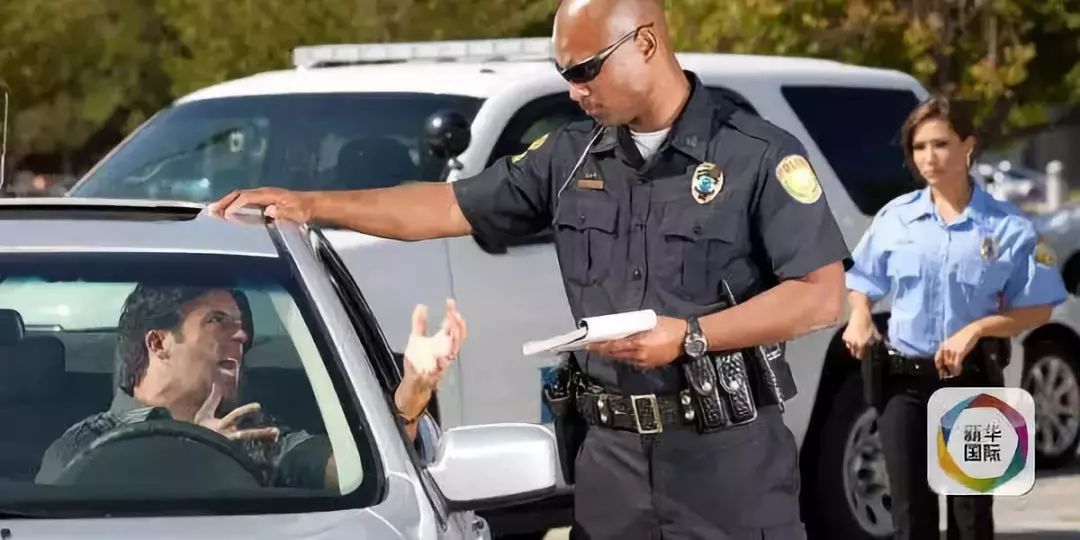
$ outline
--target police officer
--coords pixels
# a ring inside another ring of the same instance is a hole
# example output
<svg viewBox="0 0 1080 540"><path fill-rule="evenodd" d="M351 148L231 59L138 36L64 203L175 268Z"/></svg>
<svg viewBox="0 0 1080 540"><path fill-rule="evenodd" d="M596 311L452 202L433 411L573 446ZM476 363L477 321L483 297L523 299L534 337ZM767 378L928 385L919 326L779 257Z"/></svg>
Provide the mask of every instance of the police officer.
<svg viewBox="0 0 1080 540"><path fill-rule="evenodd" d="M802 538L796 443L780 416L782 403L796 392L780 347L769 346L836 322L843 309L845 244L801 144L785 131L726 102L714 101L694 73L683 71L673 53L662 8L656 0L563 0L556 14L553 36L557 67L569 83L570 95L595 121L571 124L538 139L525 154L504 158L479 175L447 185L425 184L347 193L298 193L266 188L229 194L212 207L223 214L249 204L265 206L267 215L305 221L315 218L379 236L412 240L474 233L494 241L555 228L558 257L574 318L653 308L660 317L655 330L599 345L576 358L583 374L576 407L590 425L576 461L574 537L598 539L692 538L716 540L743 538Z"/></svg>
<svg viewBox="0 0 1080 540"><path fill-rule="evenodd" d="M852 355L867 362L876 343L883 354L875 358L885 371L879 424L889 478L897 539L938 538L938 500L927 484L926 421L928 398L941 386L999 386L1004 383L998 370L1007 354L1007 339L1048 320L1053 305L1063 302L1066 294L1061 278L1047 263L1045 247L1038 247L1033 225L1013 205L995 200L968 176L975 142L971 117L944 98L933 98L917 106L902 126L902 144L909 166L927 183L925 188L900 196L883 207L853 252L854 266L847 273L851 317L843 339ZM993 537L992 496L949 497L948 506L949 539L984 539ZM881 341L871 317L871 303L895 290L886 342Z"/></svg>

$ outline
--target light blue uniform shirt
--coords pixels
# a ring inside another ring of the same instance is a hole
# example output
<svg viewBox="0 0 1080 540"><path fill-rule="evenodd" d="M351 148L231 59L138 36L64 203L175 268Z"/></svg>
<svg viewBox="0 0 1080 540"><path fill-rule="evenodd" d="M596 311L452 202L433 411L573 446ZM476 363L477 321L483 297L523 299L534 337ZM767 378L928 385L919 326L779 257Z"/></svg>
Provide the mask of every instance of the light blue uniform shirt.
<svg viewBox="0 0 1080 540"><path fill-rule="evenodd" d="M1053 267L1037 262L1034 255L1037 237L1033 224L1013 205L994 199L976 184L969 205L952 223L945 223L936 211L928 188L902 195L883 207L853 252L854 264L846 274L846 288L864 293L873 301L895 292L887 334L890 345L905 356L932 357L944 341L971 322L1007 309L1064 302L1067 294L1061 277Z"/></svg>

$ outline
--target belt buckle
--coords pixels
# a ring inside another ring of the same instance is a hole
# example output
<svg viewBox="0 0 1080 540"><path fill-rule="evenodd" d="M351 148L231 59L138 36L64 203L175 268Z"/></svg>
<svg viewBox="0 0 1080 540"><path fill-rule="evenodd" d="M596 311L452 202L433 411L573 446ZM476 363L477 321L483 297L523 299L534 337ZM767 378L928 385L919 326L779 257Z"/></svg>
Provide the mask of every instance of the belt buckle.
<svg viewBox="0 0 1080 540"><path fill-rule="evenodd" d="M632 395L631 398L637 430L639 434L655 434L663 431L658 401L654 393L646 395ZM638 406L639 402L647 404L653 422L654 428L644 428L642 422L642 409Z"/></svg>

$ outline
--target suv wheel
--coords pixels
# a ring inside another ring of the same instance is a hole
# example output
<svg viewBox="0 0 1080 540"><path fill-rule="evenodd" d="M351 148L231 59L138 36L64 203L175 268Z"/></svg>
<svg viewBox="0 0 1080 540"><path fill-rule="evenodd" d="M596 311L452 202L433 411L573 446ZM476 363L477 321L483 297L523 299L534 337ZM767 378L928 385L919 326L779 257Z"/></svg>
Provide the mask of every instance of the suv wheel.
<svg viewBox="0 0 1080 540"><path fill-rule="evenodd" d="M868 406L863 399L861 376L856 372L847 377L835 399L821 434L821 449L818 455L817 490L819 508L823 515L827 538L862 539L889 538L893 532L890 492L884 457L878 433L876 411Z"/></svg>
<svg viewBox="0 0 1080 540"><path fill-rule="evenodd" d="M1036 418L1035 450L1038 467L1056 468L1071 462L1075 457L1080 438L1080 379L1077 359L1058 342L1039 342L1028 347L1027 361L1023 378L1023 388L1031 394L1035 402Z"/></svg>

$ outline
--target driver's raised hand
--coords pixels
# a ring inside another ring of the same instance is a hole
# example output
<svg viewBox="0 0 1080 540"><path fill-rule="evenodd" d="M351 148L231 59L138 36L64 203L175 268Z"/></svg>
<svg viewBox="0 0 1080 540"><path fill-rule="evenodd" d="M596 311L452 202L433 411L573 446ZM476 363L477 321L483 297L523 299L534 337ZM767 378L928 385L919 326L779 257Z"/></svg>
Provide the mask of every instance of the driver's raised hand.
<svg viewBox="0 0 1080 540"><path fill-rule="evenodd" d="M307 223L311 218L310 199L302 192L293 191L279 188L264 187L254 189L233 191L208 206L209 211L214 215L227 218L246 206L256 206L263 207L266 216L276 219L284 219L300 223Z"/></svg>
<svg viewBox="0 0 1080 540"><path fill-rule="evenodd" d="M212 385L210 394L196 413L193 419L194 423L218 433L232 440L258 440L275 441L279 435L279 430L275 427L247 429L238 429L238 423L245 417L260 412L261 406L257 403L250 403L236 408L221 418L216 418L215 413L222 399L222 395L216 383Z"/></svg>

